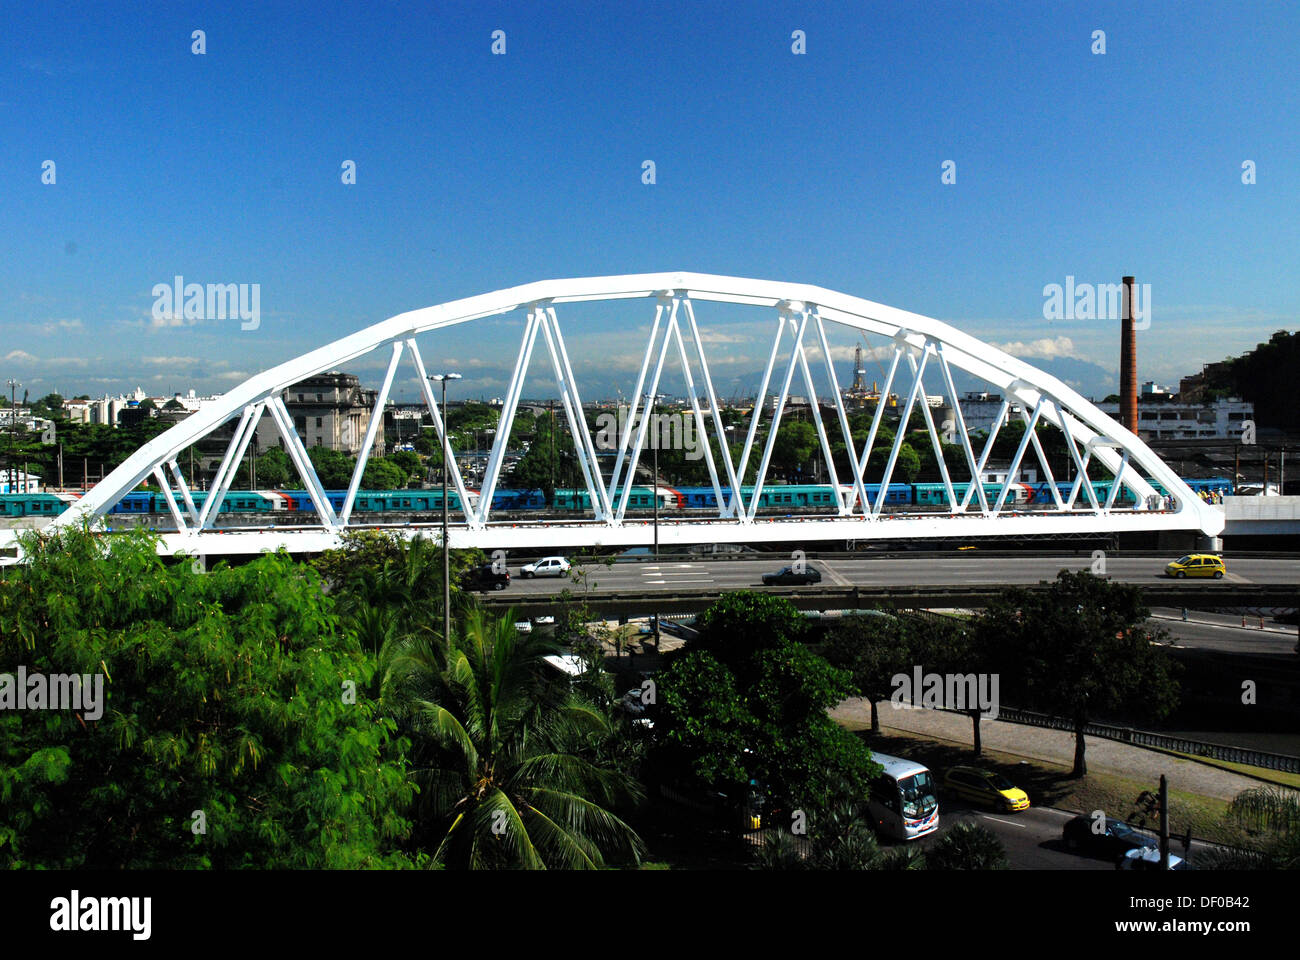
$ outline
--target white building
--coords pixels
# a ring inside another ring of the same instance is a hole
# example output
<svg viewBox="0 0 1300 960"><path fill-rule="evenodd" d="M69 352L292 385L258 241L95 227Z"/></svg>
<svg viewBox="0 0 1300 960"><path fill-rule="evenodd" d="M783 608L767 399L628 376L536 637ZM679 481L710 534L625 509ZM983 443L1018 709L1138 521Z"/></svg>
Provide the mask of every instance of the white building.
<svg viewBox="0 0 1300 960"><path fill-rule="evenodd" d="M0 473L0 494L21 493L42 493L41 477L20 471L15 472L4 468Z"/></svg>
<svg viewBox="0 0 1300 960"><path fill-rule="evenodd" d="M985 391L965 393L959 402L963 420L969 433L990 432L1002 406L1004 399L1002 395ZM1021 405L1015 401L1009 405L1007 417L1013 422L1020 420Z"/></svg>
<svg viewBox="0 0 1300 960"><path fill-rule="evenodd" d="M1204 403L1193 403L1156 399L1157 395L1147 395L1153 399L1140 398L1138 410L1138 434L1141 439L1221 439L1240 438L1244 421L1254 419L1253 404L1238 398L1225 398ZM1098 408L1111 417L1119 418L1120 405L1115 402L1099 402Z"/></svg>
<svg viewBox="0 0 1300 960"><path fill-rule="evenodd" d="M1007 481L1009 470L1009 463L998 466L988 466L981 474L982 483L1001 484ZM1027 467L1022 464L1010 482L1029 483L1035 483L1039 482L1036 468Z"/></svg>
<svg viewBox="0 0 1300 960"><path fill-rule="evenodd" d="M151 397L139 386L133 392L113 397L106 395L98 399L64 401L64 409L70 421L88 424L119 425L122 411L137 405L150 398L160 412L173 400L181 405L187 413L197 412L205 405L221 398L217 395L199 397L194 389L189 389L185 394L177 393L169 397Z"/></svg>

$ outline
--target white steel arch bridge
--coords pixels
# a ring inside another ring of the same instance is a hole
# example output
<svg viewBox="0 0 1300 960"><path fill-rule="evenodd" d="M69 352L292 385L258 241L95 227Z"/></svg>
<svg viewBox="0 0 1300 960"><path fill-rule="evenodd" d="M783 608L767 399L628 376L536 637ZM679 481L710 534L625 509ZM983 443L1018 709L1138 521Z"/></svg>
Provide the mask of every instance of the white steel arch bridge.
<svg viewBox="0 0 1300 960"><path fill-rule="evenodd" d="M694 428L711 443L703 451L714 497L708 514L661 514L656 537L663 544L782 542L1079 534L1180 530L1215 538L1224 527L1223 512L1204 502L1139 439L1061 381L939 320L811 285L689 273L658 273L541 281L403 313L255 375L141 447L46 529L104 521L112 507L144 481L157 484L174 528L162 530L162 550L202 555L229 555L279 549L308 554L336 546L345 530L392 524L355 511L359 488L390 391L403 364L415 378L448 461L457 501L449 536L452 547L527 549L650 544L656 533L648 516L628 513L629 495L647 443L648 418L619 438L612 473L602 471L560 321L568 303L644 300L650 331L631 401L633 424L645 397L656 397L669 353L678 357ZM477 499L463 480L417 341L418 334L512 313L520 316L518 351ZM526 374L539 342L549 358L591 508L582 519L494 519L493 502ZM285 389L308 377L334 369L376 351L388 355L385 374L346 496L327 494L283 401ZM936 457L944 491L937 508L897 509L885 505L908 425L920 421L938 452L941 432L926 400L926 379L953 400L954 421L943 425L945 439L960 446L965 476L983 476L999 431L1015 418L1026 426L1006 476L1036 461L1046 483L1042 502L1028 510L1001 488L954 480L941 452ZM695 304L738 304L765 314L774 338L739 456L729 447ZM261 417L273 419L315 509L306 517L217 526L224 498ZM758 509L763 489L777 489L768 476L777 430L793 389L806 389L832 496L817 515L771 515ZM827 338L827 325L877 337L888 369L865 444L855 444ZM234 432L208 492L196 497L177 460L184 449L233 421ZM955 370L985 383L1002 396L1000 411L984 439L971 435L956 399ZM1074 481L1053 477L1038 431L1049 424L1063 433ZM895 437L871 458L891 391L897 389L900 421ZM834 402L821 412L809 356L821 360ZM396 527L411 535L440 536L440 515L429 514L426 522L400 522ZM845 477L836 471L831 438L843 439L855 468ZM1090 468L1112 478L1101 497L1084 479ZM869 476L868 462L881 463L879 476Z"/></svg>

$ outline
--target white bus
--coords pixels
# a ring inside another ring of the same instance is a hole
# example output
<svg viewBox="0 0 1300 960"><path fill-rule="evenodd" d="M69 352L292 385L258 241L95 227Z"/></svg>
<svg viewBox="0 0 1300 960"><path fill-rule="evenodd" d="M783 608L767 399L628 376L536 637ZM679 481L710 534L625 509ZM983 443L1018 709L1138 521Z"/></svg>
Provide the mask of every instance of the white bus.
<svg viewBox="0 0 1300 960"><path fill-rule="evenodd" d="M883 767L882 773L871 782L868 809L876 830L884 835L903 840L914 839L937 831L939 822L939 807L935 780L928 768L916 762L880 753L873 753L872 759Z"/></svg>

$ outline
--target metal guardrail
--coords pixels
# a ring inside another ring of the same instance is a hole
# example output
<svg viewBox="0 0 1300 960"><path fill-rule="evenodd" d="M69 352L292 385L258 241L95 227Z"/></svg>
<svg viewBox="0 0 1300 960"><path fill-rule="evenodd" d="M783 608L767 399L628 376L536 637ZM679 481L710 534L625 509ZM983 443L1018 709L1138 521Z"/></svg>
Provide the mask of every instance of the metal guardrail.
<svg viewBox="0 0 1300 960"><path fill-rule="evenodd" d="M1300 757L1210 743L1156 733L1118 725L1094 722L1086 725L1083 731L1086 735L1173 752L1290 773L1300 773ZM1018 723L1074 732L1074 724L1065 718L1015 708L999 707L998 719ZM957 713L966 711L948 711Z"/></svg>

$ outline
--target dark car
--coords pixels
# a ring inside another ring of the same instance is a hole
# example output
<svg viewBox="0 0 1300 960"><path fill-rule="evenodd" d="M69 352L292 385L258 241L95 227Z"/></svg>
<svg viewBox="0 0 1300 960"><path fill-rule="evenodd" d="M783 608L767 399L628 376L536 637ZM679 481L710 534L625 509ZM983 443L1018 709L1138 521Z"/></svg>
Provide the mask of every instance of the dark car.
<svg viewBox="0 0 1300 960"><path fill-rule="evenodd" d="M511 578L508 570L497 571L492 564L485 564L474 568L467 573L463 582L467 589L484 591L491 590L502 590L509 586Z"/></svg>
<svg viewBox="0 0 1300 960"><path fill-rule="evenodd" d="M1094 820L1092 816L1080 815L1067 822L1062 830L1062 840L1069 849L1084 852L1107 859L1118 860L1132 850L1148 847L1158 846L1158 841L1151 835L1142 832L1123 821L1106 818L1104 832L1094 832Z"/></svg>
<svg viewBox="0 0 1300 960"><path fill-rule="evenodd" d="M762 582L766 585L803 585L821 583L822 577L820 571L810 565L804 565L801 570L797 570L793 567L785 567L774 573L770 573L762 575Z"/></svg>

